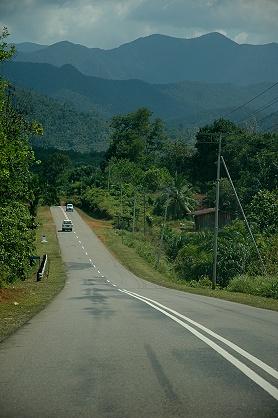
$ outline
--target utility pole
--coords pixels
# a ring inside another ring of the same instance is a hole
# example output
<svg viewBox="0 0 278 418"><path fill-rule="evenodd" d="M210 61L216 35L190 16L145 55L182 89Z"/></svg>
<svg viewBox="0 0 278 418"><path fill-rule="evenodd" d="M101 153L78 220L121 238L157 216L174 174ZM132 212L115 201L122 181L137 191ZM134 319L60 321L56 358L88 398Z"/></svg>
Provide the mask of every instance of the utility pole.
<svg viewBox="0 0 278 418"><path fill-rule="evenodd" d="M110 161L108 164L108 192L110 192L110 182L111 170Z"/></svg>
<svg viewBox="0 0 278 418"><path fill-rule="evenodd" d="M213 253L214 251L213 268L213 274L212 289L216 289L217 269L217 263L218 247L218 243L219 221L219 205L220 183L220 175L221 155L222 139L222 135L221 133L219 137L218 150L217 170L216 189L216 195L215 214L215 218L214 239L214 246Z"/></svg>
<svg viewBox="0 0 278 418"><path fill-rule="evenodd" d="M246 225L253 242L258 255L259 259L261 263L264 274L266 274L266 269L260 252L256 242L254 236L252 232L248 221L245 214L244 210L242 206L236 190L233 182L223 156L221 156L221 159L223 163L225 169L229 180L233 190L239 206L244 219Z"/></svg>
<svg viewBox="0 0 278 418"><path fill-rule="evenodd" d="M143 231L145 237L146 234L146 194L144 189L143 194L143 218L144 216L143 223Z"/></svg>
<svg viewBox="0 0 278 418"><path fill-rule="evenodd" d="M134 192L134 197L133 212L133 222L132 229L133 235L135 231L136 215L136 189Z"/></svg>
<svg viewBox="0 0 278 418"><path fill-rule="evenodd" d="M167 217L169 201L169 192L167 195L167 199L165 208L164 217L164 221L162 227L161 236L159 245L159 249L157 259L155 265L156 268L159 265L162 248L163 241L165 229Z"/></svg>
<svg viewBox="0 0 278 418"><path fill-rule="evenodd" d="M122 244L123 242L123 197L122 182L120 184L120 224L121 232Z"/></svg>

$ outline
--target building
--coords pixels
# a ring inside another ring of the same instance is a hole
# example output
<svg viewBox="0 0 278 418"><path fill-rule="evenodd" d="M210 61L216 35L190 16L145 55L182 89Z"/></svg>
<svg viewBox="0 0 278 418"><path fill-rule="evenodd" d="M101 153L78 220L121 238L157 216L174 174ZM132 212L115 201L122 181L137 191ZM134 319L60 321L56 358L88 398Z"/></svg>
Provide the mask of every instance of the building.
<svg viewBox="0 0 278 418"><path fill-rule="evenodd" d="M206 229L213 229L215 225L215 208L204 208L191 213L193 216L195 224L195 230L198 231ZM229 212L225 212L220 210L219 213L219 227L223 227L231 222L231 215Z"/></svg>

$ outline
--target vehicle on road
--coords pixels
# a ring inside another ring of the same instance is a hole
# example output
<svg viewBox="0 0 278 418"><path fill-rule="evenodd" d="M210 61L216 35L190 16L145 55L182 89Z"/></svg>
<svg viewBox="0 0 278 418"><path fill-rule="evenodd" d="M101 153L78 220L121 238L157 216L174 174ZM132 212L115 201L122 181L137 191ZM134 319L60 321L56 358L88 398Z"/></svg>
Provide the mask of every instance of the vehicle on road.
<svg viewBox="0 0 278 418"><path fill-rule="evenodd" d="M73 204L69 203L67 203L66 206L66 211L70 211L73 212Z"/></svg>
<svg viewBox="0 0 278 418"><path fill-rule="evenodd" d="M62 225L62 229L63 233L65 231L70 231L71 233L73 226L73 224L71 220L67 219L65 219L64 221L63 219Z"/></svg>

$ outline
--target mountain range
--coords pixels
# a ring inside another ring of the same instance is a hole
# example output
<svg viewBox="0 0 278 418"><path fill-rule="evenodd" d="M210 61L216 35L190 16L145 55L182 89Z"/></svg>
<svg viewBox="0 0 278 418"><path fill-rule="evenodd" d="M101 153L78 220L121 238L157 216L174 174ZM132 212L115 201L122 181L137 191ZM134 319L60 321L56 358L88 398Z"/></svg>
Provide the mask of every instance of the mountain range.
<svg viewBox="0 0 278 418"><path fill-rule="evenodd" d="M103 151L108 146L109 129L106 121L116 114L132 112L141 107L147 107L153 112L154 116L162 118L166 123L168 131L172 137L185 136L186 130L202 126L222 116L227 117L236 122L248 120L254 114L258 122L249 124L263 130L273 130L277 124L278 106L277 93L278 85L272 86L277 77L278 59L278 44L256 45L241 45L217 33L212 33L193 39L181 39L160 35L153 35L133 41L110 50L90 48L65 41L48 46L27 42L16 45L17 52L12 61L0 65L0 74L11 81L17 88L17 95L21 102L29 103L31 109L30 116L42 122L45 127L45 135L42 139L34 138L33 145L41 147L56 147L63 150L72 149L76 151L87 152L94 150ZM258 96L255 101L248 102L253 96ZM248 106L240 106L246 102ZM266 94L259 94L265 90Z"/></svg>
<svg viewBox="0 0 278 418"><path fill-rule="evenodd" d="M42 64L22 62L9 62L0 67L0 73L19 87L30 89L60 101L70 103L78 111L88 112L95 111L107 120L116 114L131 112L141 107L148 107L156 116L161 118L171 125L183 124L188 127L199 126L213 119L230 113L233 109L265 89L270 87L271 83L263 83L246 86L240 86L222 83L182 82L166 84L152 84L139 80L111 80L84 75L74 67L68 64L61 67L57 67L49 64ZM255 104L233 113L233 120L241 119L246 116L257 106L263 106L266 100L274 100L277 94L273 88L266 96L259 97ZM269 108L268 114L275 109ZM261 116L260 112L257 116Z"/></svg>
<svg viewBox="0 0 278 418"><path fill-rule="evenodd" d="M49 46L24 43L16 45L18 51L15 59L22 62L47 63L60 67L66 64L71 64L84 74L97 77L116 80L139 79L151 83L173 83L183 81L196 81L208 83L224 83L247 84L276 81L278 64L278 43L273 43L262 45L239 44L219 33L215 32L191 39L178 38L156 34L140 38L113 49L107 50L96 48L88 48L84 46L66 41L59 42Z"/></svg>

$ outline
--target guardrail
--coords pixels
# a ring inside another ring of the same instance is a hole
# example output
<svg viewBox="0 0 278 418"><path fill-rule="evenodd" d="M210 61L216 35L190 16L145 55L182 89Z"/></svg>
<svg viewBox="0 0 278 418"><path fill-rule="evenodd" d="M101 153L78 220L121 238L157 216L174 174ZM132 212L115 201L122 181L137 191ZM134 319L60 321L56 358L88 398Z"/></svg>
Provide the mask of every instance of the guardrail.
<svg viewBox="0 0 278 418"><path fill-rule="evenodd" d="M44 254L42 258L42 261L38 270L37 275L37 282L42 280L41 279L46 275L48 276L49 268L49 262L47 254Z"/></svg>

